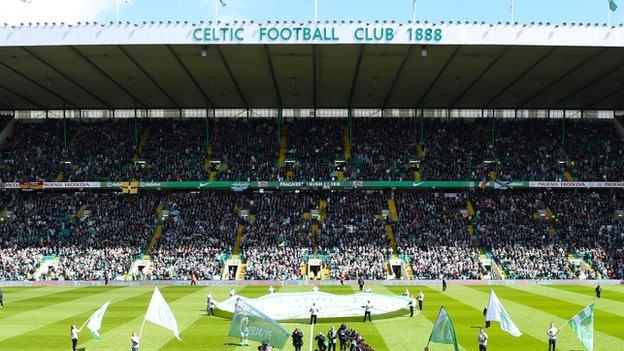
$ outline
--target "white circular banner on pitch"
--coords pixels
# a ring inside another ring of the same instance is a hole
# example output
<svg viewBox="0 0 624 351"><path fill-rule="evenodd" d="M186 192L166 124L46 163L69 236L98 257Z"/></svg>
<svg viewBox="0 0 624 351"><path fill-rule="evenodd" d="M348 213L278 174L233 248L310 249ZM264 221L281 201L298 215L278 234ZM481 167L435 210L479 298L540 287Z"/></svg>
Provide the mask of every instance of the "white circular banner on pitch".
<svg viewBox="0 0 624 351"><path fill-rule="evenodd" d="M217 309L227 312L234 313L236 301L239 298L273 319L278 320L289 320L309 318L312 304L316 304L318 318L340 318L362 316L364 312L363 306L370 302L372 314L385 314L408 308L410 299L402 296L391 296L372 293L360 293L349 295L337 295L321 292L305 292L303 293L278 293L270 294L257 298L248 298L236 295L218 304Z"/></svg>

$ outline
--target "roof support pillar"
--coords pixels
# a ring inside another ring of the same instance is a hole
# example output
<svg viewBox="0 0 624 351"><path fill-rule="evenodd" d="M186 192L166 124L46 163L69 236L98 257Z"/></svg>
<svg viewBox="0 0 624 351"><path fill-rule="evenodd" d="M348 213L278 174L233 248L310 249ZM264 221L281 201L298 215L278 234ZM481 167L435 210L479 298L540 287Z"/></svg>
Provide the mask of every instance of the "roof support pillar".
<svg viewBox="0 0 624 351"><path fill-rule="evenodd" d="M495 110L495 105L493 104L492 112L491 125L491 145L493 151L495 144L495 114L496 108Z"/></svg>
<svg viewBox="0 0 624 351"><path fill-rule="evenodd" d="M138 150L138 119L137 110L135 107L134 112L134 135L135 149Z"/></svg>
<svg viewBox="0 0 624 351"><path fill-rule="evenodd" d="M64 150L68 149L67 148L67 127L66 112L66 108L64 102L63 105L63 140Z"/></svg>
<svg viewBox="0 0 624 351"><path fill-rule="evenodd" d="M210 109L206 108L205 129L205 151L207 156L209 152L211 145L211 136L210 113ZM214 115L214 108L213 110L212 109Z"/></svg>
<svg viewBox="0 0 624 351"><path fill-rule="evenodd" d="M420 142L424 149L425 141L424 126L425 122L424 117L424 113L423 109L420 109Z"/></svg>
<svg viewBox="0 0 624 351"><path fill-rule="evenodd" d="M562 125L562 147L565 153L566 141L566 112L565 108L563 112Z"/></svg>
<svg viewBox="0 0 624 351"><path fill-rule="evenodd" d="M348 135L349 141L353 146L352 128L352 122L353 112L352 108L349 108L348 111Z"/></svg>
<svg viewBox="0 0 624 351"><path fill-rule="evenodd" d="M280 149L280 145L282 129L283 117L283 110L282 108L278 108L278 116L277 135L277 142L278 150ZM279 155L277 161L279 166Z"/></svg>

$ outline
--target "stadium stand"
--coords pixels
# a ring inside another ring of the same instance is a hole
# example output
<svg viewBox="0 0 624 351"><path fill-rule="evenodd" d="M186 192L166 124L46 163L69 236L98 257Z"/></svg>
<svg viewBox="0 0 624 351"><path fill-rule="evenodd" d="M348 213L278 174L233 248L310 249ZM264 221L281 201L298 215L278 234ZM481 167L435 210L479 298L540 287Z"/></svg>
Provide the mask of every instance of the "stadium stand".
<svg viewBox="0 0 624 351"><path fill-rule="evenodd" d="M234 120L215 119L207 129L205 121L196 119L120 119L70 122L65 127L62 120L55 119L33 122L20 120L10 138L3 144L0 175L3 181L55 181L126 180L135 179L147 181L208 180L376 180L540 180L623 181L622 164L624 143L610 121L595 120L497 119L423 119L421 127L417 119L355 118L351 134L345 119L326 118L320 123L314 119L292 119L283 123L282 130L285 136L285 153L282 166L279 154L279 129L274 121L258 118ZM349 141L349 156L345 151L345 138Z"/></svg>
<svg viewBox="0 0 624 351"><path fill-rule="evenodd" d="M620 194L612 191L508 191L476 190L468 192L357 191L345 192L261 193L257 192L235 193L219 191L145 193L133 196L107 193L20 193L2 197L3 210L0 234L2 280L38 280L163 279L188 280L193 272L201 280L238 279L278 280L356 278L385 279L396 274L388 265L394 258L406 263L401 279L482 279L495 267L485 267L481 256L487 255L499 266L507 278L532 279L595 277L622 278L624 271L622 256L623 231ZM244 272L229 271L224 263L235 257L247 267ZM308 266L312 259L321 260L319 270L313 271ZM469 200L474 208L473 216L465 208ZM140 260L148 260L142 269L135 267ZM389 199L396 204L396 217L393 213Z"/></svg>

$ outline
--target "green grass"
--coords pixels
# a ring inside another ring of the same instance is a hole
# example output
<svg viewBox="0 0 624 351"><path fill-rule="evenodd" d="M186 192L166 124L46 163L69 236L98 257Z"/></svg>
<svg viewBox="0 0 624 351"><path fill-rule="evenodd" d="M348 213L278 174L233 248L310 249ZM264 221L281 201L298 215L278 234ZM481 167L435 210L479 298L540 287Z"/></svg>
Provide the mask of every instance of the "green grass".
<svg viewBox="0 0 624 351"><path fill-rule="evenodd" d="M113 299L101 329L102 339L95 343L86 332L82 332L79 346L90 350L128 350L131 331L139 330L153 287L104 287L60 288L54 287L18 288L6 287L5 292L5 308L0 310L0 351L70 350L69 329L70 324L80 325L108 299ZM624 286L605 286L602 300L595 300L592 286L495 286L494 289L515 322L524 334L517 339L501 331L496 322L489 330L491 350L547 350L545 334L550 321L559 326L585 306L596 302L595 350L624 350ZM439 307L444 306L453 318L461 350L477 350L476 339L478 328L482 323L482 310L488 300L490 286L450 286L448 292L441 292L438 287L410 286L409 289L414 296L421 290L425 293L425 307L422 313L413 318L405 316L368 323L350 322L349 326L359 331L376 351L399 350L422 350L426 343ZM182 341L177 341L169 331L147 323L142 340L141 350L223 350L229 325L229 320L205 316L205 294L209 289L218 301L228 298L229 287L170 287L160 289L176 315L181 334ZM559 350L582 350L582 346L570 329L566 328L560 334L558 340ZM267 286L238 286L236 291L242 296L255 297L267 294ZM357 286L321 286L321 291L337 294L350 294L356 292ZM371 286L374 293L401 295L406 286L379 286ZM310 326L303 324L283 323L288 332L298 327L304 331L306 346L309 341ZM309 291L310 287L285 286L274 288L281 292ZM314 330L326 332L332 324L321 321ZM255 350L253 343L250 347L228 346L229 351ZM432 345L431 350L453 350L448 345ZM293 350L289 342L285 350Z"/></svg>

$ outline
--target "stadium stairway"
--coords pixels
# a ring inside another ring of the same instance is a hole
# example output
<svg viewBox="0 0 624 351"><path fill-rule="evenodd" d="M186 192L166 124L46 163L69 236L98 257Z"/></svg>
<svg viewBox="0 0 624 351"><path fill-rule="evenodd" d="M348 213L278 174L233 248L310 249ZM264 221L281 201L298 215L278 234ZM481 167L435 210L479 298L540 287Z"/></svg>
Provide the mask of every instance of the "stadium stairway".
<svg viewBox="0 0 624 351"><path fill-rule="evenodd" d="M545 209L546 214L550 224L549 231L550 235L552 236L556 236L557 234L557 230L554 219L556 217L555 216L552 210L547 206Z"/></svg>
<svg viewBox="0 0 624 351"><path fill-rule="evenodd" d="M246 268L246 264L241 262L238 267L237 269L236 276L236 280L239 281L245 280Z"/></svg>
<svg viewBox="0 0 624 351"><path fill-rule="evenodd" d="M287 143L287 138L288 124L284 123L281 128L281 132L279 142L279 146L278 163L280 168L284 167L286 163L286 155L287 151L286 147Z"/></svg>
<svg viewBox="0 0 624 351"><path fill-rule="evenodd" d="M238 257L240 254L240 250L242 239L245 233L245 228L243 224L238 224L237 228L236 229L236 237L234 247L232 251L232 255Z"/></svg>
<svg viewBox="0 0 624 351"><path fill-rule="evenodd" d="M624 128L618 119L619 118L613 118L612 120L612 124L613 122L615 128L622 138L624 138ZM0 138L1 139L1 135ZM0 141L1 143L1 140Z"/></svg>
<svg viewBox="0 0 624 351"><path fill-rule="evenodd" d="M467 232L472 236L474 233L474 227L472 223L472 218L474 218L475 212L474 206L469 198L466 198L466 210L468 215L468 219Z"/></svg>
<svg viewBox="0 0 624 351"><path fill-rule="evenodd" d="M0 213L0 218L5 219L9 210L14 206L15 202L14 200L10 200L5 206Z"/></svg>
<svg viewBox="0 0 624 351"><path fill-rule="evenodd" d="M84 216L85 208L86 208L84 204L76 211L75 219L78 220L79 220Z"/></svg>
<svg viewBox="0 0 624 351"><path fill-rule="evenodd" d="M384 227L386 234L387 239L390 247L391 253L386 264L387 275L388 279L394 279L395 275L392 269L392 262L398 259L397 254L397 244L395 239L391 222L396 222L399 220L397 208L395 200L392 198L387 199L388 209L390 221L386 221Z"/></svg>
<svg viewBox="0 0 624 351"><path fill-rule="evenodd" d="M491 267L492 278L496 280L504 280L506 279L506 275L504 271L493 258L492 261L492 269Z"/></svg>
<svg viewBox="0 0 624 351"><path fill-rule="evenodd" d="M139 160L141 154L143 149L147 143L149 139L151 128L149 125L143 130L137 148L133 157L133 161L135 161Z"/></svg>
<svg viewBox="0 0 624 351"><path fill-rule="evenodd" d="M395 222L398 221L398 213L395 200L391 198L387 200L388 206L388 211L389 209L391 219Z"/></svg>
<svg viewBox="0 0 624 351"><path fill-rule="evenodd" d="M203 168L206 173L210 172L210 167L212 159L213 153L212 147L211 146L208 150L208 151L204 160Z"/></svg>
<svg viewBox="0 0 624 351"><path fill-rule="evenodd" d="M316 222L314 219L310 227L310 238L312 245L312 250L313 254L317 254L318 246L318 234L320 230L319 227L317 220Z"/></svg>
<svg viewBox="0 0 624 351"><path fill-rule="evenodd" d="M15 130L16 120L13 118L5 127L0 133L0 145L4 144L7 141L11 139L13 135Z"/></svg>
<svg viewBox="0 0 624 351"><path fill-rule="evenodd" d="M417 141L416 143L417 147L416 146L417 156L421 159L425 158L424 157L424 147L422 143Z"/></svg>
<svg viewBox="0 0 624 351"><path fill-rule="evenodd" d="M164 206L162 203L159 203L155 211L157 218L157 226L154 232L151 240L143 255L145 259L149 259L151 252L155 246L158 240L162 236L163 230L162 222L161 220L161 216Z"/></svg>
<svg viewBox="0 0 624 351"><path fill-rule="evenodd" d="M344 150L344 154L345 162L348 162L351 156L351 142L349 134L348 126L345 126L343 130Z"/></svg>
<svg viewBox="0 0 624 351"><path fill-rule="evenodd" d="M417 140L415 141L416 145L416 153L419 159L423 161L424 155L424 149L423 144ZM414 182L415 181L421 181L422 179L422 172L421 174L420 169L412 173Z"/></svg>

